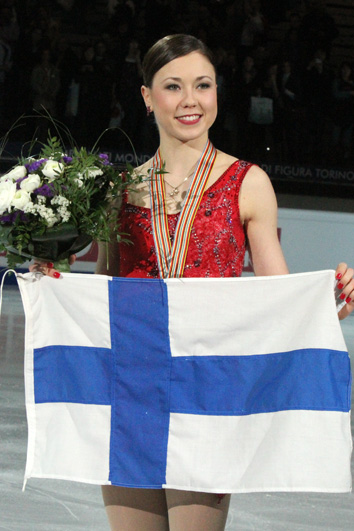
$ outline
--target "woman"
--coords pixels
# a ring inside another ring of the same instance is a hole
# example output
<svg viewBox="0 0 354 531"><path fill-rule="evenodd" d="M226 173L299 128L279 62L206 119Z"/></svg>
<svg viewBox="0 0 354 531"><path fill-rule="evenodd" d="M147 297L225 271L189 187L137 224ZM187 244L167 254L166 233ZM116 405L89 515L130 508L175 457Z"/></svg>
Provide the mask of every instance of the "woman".
<svg viewBox="0 0 354 531"><path fill-rule="evenodd" d="M107 265L105 244L100 245L97 273L136 277L178 276L203 277L240 276L242 268L246 239L256 275L288 274L288 270L277 236L277 210L275 196L267 175L258 167L216 150L208 142L208 132L217 115L216 77L211 54L202 42L191 36L173 35L161 39L148 52L143 62L144 84L141 90L148 113L153 112L160 136L158 155L136 170L141 174L146 175L146 179L127 194L123 201L121 217L122 229L128 230L134 246L121 245L118 254L116 242L109 245L109 269ZM158 490L103 486L103 497L112 530L163 530L216 531L224 529L230 497L208 493L179 491L170 489ZM184 216L183 203L198 179L200 187L196 195L195 214L187 249L179 249L181 224L177 221ZM341 263L337 270L337 278L341 280L342 297L348 301L341 311L342 319L353 310L354 285L353 270ZM180 251L181 263L173 257L170 263L159 243L161 236L174 241L171 253ZM43 264L36 264L43 272L55 276L57 272ZM204 173L196 171L202 165L197 163L204 157ZM159 216L163 220L161 232L155 221ZM151 167L162 168L162 172L151 172Z"/></svg>

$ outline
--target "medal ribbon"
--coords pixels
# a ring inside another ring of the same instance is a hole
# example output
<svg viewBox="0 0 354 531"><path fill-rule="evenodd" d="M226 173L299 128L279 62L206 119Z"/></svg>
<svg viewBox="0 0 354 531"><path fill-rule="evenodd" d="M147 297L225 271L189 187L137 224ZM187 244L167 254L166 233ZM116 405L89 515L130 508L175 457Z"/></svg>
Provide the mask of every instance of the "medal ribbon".
<svg viewBox="0 0 354 531"><path fill-rule="evenodd" d="M181 211L178 220L172 246L169 234L167 213L165 206L165 189L163 177L163 173L159 172L162 168L161 155L159 149L156 153L153 160L150 183L151 215L153 233L158 264L161 278L176 277L182 277L184 269L192 226L217 154L216 150L209 140L207 144L196 168Z"/></svg>

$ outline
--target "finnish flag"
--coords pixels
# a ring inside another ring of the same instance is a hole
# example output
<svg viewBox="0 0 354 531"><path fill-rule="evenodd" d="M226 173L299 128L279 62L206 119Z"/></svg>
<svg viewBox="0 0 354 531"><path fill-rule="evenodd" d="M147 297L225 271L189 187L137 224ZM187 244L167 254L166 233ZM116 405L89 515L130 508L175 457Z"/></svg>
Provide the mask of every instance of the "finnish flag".
<svg viewBox="0 0 354 531"><path fill-rule="evenodd" d="M26 317L25 360L26 405L29 431L25 478L54 478L91 483L146 488L168 488L219 493L277 491L347 492L351 490L350 460L352 444L350 426L350 364L336 311L333 270L283 276L230 279L130 279L84 274L64 274L59 281L29 273L18 277Z"/></svg>

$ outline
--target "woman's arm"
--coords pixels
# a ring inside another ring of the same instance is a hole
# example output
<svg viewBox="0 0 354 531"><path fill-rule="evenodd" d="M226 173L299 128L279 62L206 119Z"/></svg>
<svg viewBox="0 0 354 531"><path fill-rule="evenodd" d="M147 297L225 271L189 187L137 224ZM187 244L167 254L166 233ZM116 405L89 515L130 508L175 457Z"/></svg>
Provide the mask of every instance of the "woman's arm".
<svg viewBox="0 0 354 531"><path fill-rule="evenodd" d="M289 272L280 244L277 231L277 204L274 191L270 181L266 173L257 166L253 166L248 172L242 184L240 195L240 212L247 236L250 256L253 266L254 271L257 276L279 275L286 274Z"/></svg>

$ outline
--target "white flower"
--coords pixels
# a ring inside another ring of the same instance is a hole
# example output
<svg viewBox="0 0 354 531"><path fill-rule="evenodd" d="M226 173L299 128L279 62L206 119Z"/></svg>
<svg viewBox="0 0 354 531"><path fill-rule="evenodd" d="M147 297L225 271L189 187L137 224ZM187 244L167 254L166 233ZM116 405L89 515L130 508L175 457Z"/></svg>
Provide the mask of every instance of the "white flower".
<svg viewBox="0 0 354 531"><path fill-rule="evenodd" d="M64 165L57 161L53 160L48 160L45 164L42 170L43 174L48 178L50 182L56 178L64 169Z"/></svg>
<svg viewBox="0 0 354 531"><path fill-rule="evenodd" d="M15 194L16 190L16 184L11 180L5 180L0 182L0 214L3 214L6 210L8 211L10 210L11 202Z"/></svg>
<svg viewBox="0 0 354 531"><path fill-rule="evenodd" d="M23 211L26 213L36 214L37 212L36 206L34 205L32 201L30 201L24 206Z"/></svg>
<svg viewBox="0 0 354 531"><path fill-rule="evenodd" d="M22 181L21 180L20 188L30 193L32 192L40 186L40 176L37 174L32 174Z"/></svg>
<svg viewBox="0 0 354 531"><path fill-rule="evenodd" d="M60 212L60 214L62 218L62 222L66 222L69 221L69 220L71 216L70 212L66 211L62 212Z"/></svg>
<svg viewBox="0 0 354 531"><path fill-rule="evenodd" d="M40 217L42 217L46 222L48 227L52 227L56 222L60 221L60 217L59 219L55 214L52 209L46 207L42 204L38 205L35 205L36 210Z"/></svg>
<svg viewBox="0 0 354 531"><path fill-rule="evenodd" d="M103 174L103 171L99 168L94 167L89 169L88 168L87 174L88 178L93 178L97 176L99 176Z"/></svg>
<svg viewBox="0 0 354 531"><path fill-rule="evenodd" d="M66 208L70 205L70 201L66 198L63 196L60 195L53 197L51 201L51 205L58 205L57 212L57 216L62 219L60 221L65 222L69 220L71 216L71 215L70 211Z"/></svg>
<svg viewBox="0 0 354 531"><path fill-rule="evenodd" d="M16 191L13 197L11 202L11 206L12 206L19 210L23 210L30 201L31 200L30 195L28 192L20 189Z"/></svg>
<svg viewBox="0 0 354 531"><path fill-rule="evenodd" d="M61 195L57 195L51 199L51 204L54 205L60 205L66 207L70 204L70 201L65 197Z"/></svg>
<svg viewBox="0 0 354 531"><path fill-rule="evenodd" d="M75 178L74 180L75 184L79 187L77 188L81 188L83 185L83 181L81 179L77 178Z"/></svg>
<svg viewBox="0 0 354 531"><path fill-rule="evenodd" d="M6 180L10 179L15 180L25 177L27 175L27 171L25 166L20 165L15 167L2 177L2 179Z"/></svg>

